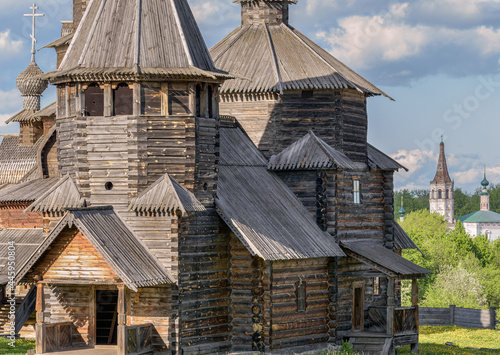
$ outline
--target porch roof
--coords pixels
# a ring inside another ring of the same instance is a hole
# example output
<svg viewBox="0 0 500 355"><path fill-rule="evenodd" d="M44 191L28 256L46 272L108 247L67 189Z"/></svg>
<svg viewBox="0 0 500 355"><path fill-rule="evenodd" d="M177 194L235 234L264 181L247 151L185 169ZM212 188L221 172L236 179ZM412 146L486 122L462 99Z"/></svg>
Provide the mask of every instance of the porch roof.
<svg viewBox="0 0 500 355"><path fill-rule="evenodd" d="M412 279L425 278L425 276L431 272L398 255L391 250L378 243L368 240L357 240L353 241L342 241L341 246L346 254L358 260L391 277L398 277L402 279Z"/></svg>
<svg viewBox="0 0 500 355"><path fill-rule="evenodd" d="M35 228L31 228L29 229L5 229L0 232L0 284L4 284L8 282L8 272L7 267L8 259L9 243L13 241L14 247L14 256L16 265L22 265L32 256L34 251L39 247L43 240L43 229Z"/></svg>
<svg viewBox="0 0 500 355"><path fill-rule="evenodd" d="M45 253L64 228L75 226L88 240L125 284L129 288L135 291L140 287L144 287L174 283L174 279L171 275L126 224L120 216L110 206L98 207L75 209L70 209L49 235L19 271L16 279L20 281Z"/></svg>

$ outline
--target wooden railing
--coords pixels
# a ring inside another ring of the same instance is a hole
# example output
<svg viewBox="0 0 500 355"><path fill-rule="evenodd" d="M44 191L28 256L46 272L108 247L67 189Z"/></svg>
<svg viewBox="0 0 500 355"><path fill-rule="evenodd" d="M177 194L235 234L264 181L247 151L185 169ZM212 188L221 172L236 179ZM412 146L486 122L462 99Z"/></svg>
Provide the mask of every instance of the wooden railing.
<svg viewBox="0 0 500 355"><path fill-rule="evenodd" d="M140 325L126 326L126 342L127 340L126 353L129 354L137 354L152 353L153 349L152 343L153 325L151 324L144 324Z"/></svg>
<svg viewBox="0 0 500 355"><path fill-rule="evenodd" d="M51 352L58 351L66 349L71 348L72 344L72 334L73 322L61 322L63 323L42 324L43 330L43 338L40 340L44 342L44 352Z"/></svg>
<svg viewBox="0 0 500 355"><path fill-rule="evenodd" d="M36 300L36 296L37 292L36 290L36 286L32 286L29 291L20 305L16 310L15 315L15 332L17 335L35 310Z"/></svg>
<svg viewBox="0 0 500 355"><path fill-rule="evenodd" d="M418 332L418 322L416 316L417 314L416 307L402 307L394 309L394 334L403 334L414 333Z"/></svg>

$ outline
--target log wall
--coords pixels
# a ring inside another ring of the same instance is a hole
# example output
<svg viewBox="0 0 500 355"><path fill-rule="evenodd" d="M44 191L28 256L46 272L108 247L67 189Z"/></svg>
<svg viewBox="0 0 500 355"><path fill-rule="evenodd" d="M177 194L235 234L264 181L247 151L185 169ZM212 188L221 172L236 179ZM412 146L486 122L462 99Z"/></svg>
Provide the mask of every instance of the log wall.
<svg viewBox="0 0 500 355"><path fill-rule="evenodd" d="M337 305L337 341L341 340L352 331L353 325L353 288L355 283L364 285L364 327L367 331L372 325L368 313L369 307L385 307L387 304L387 279L380 273L372 270L364 264L350 257L345 257L340 259L338 264ZM374 296L374 277L380 277L379 294Z"/></svg>
<svg viewBox="0 0 500 355"><path fill-rule="evenodd" d="M128 325L140 325L150 323L154 325L153 342L153 346L156 352L164 353L168 351L175 351L177 346L176 334L178 325L176 320L177 312L176 302L177 302L175 286L143 288L139 289L137 293L130 291L129 306L130 304Z"/></svg>
<svg viewBox="0 0 500 355"><path fill-rule="evenodd" d="M42 275L45 281L70 280L87 280L91 282L96 280L113 282L118 279L117 275L99 253L85 237L74 227L72 228L65 228L28 274L26 279L31 279L36 275Z"/></svg>
<svg viewBox="0 0 500 355"><path fill-rule="evenodd" d="M38 213L30 212L23 213L26 208L32 203L17 204L0 205L0 228L43 228L43 218L42 213Z"/></svg>
<svg viewBox="0 0 500 355"><path fill-rule="evenodd" d="M88 328L91 310L90 304L94 298L92 295L93 289L88 286L72 286L50 285L44 287L45 310L44 313L44 323L73 322L73 347L85 347L90 345L89 340L89 330L92 334L92 330Z"/></svg>
<svg viewBox="0 0 500 355"><path fill-rule="evenodd" d="M315 91L311 98L299 91L286 92L282 97L271 94L233 95L221 95L220 110L221 115L235 116L252 140L267 158L278 153L307 134L309 130L313 130L317 136L333 147L343 152L354 161L366 162L367 142L367 123L366 100L365 95L352 91L347 90L340 92Z"/></svg>

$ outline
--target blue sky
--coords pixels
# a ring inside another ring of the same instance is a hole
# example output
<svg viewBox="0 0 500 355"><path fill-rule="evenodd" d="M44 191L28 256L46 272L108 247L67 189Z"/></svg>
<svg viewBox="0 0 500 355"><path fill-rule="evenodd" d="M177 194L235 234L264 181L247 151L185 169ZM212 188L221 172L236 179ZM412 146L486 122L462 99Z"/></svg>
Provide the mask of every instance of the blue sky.
<svg viewBox="0 0 500 355"><path fill-rule="evenodd" d="M444 135L450 173L457 186L472 192L482 179L483 164L487 165L489 181L500 184L500 122L498 118L500 105L500 0L427 0L409 1L359 0L300 0L292 7L291 24L392 96L396 102L381 97L369 98L369 141L411 169L409 173L398 173L395 182L396 188L427 188L435 172L440 136ZM23 17L33 2L24 0L1 0L0 8L0 133L16 132L19 128L14 124L6 126L3 122L22 107L22 101L15 85L16 76L27 66L30 59L30 19ZM240 23L239 5L233 4L232 0L189 0L208 46L212 46ZM39 11L46 14L37 24L38 48L60 37L60 21L72 19L71 0L38 0ZM55 69L55 53L51 48L37 53L37 63L46 72ZM46 91L42 103L47 104L54 100L54 88Z"/></svg>

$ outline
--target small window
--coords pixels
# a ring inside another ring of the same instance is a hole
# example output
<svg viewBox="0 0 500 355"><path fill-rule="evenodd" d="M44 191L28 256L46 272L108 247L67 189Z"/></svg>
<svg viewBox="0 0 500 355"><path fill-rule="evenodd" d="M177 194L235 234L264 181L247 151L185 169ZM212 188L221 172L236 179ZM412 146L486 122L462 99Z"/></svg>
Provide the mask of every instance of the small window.
<svg viewBox="0 0 500 355"><path fill-rule="evenodd" d="M353 180L353 200L355 204L360 204L361 202L360 185L360 181L358 180Z"/></svg>
<svg viewBox="0 0 500 355"><path fill-rule="evenodd" d="M85 111L87 116L104 116L104 90L100 88L97 84L91 84L85 92Z"/></svg>
<svg viewBox="0 0 500 355"><path fill-rule="evenodd" d="M129 88L128 84L122 83L113 91L113 105L114 115L133 115L133 90Z"/></svg>
<svg viewBox="0 0 500 355"><path fill-rule="evenodd" d="M114 186L112 182L106 182L105 185L105 190L109 191L113 189Z"/></svg>
<svg viewBox="0 0 500 355"><path fill-rule="evenodd" d="M449 199L449 190L446 190L446 199Z"/></svg>
<svg viewBox="0 0 500 355"><path fill-rule="evenodd" d="M161 86L158 84L141 84L141 114L144 115L158 116L162 114L162 101Z"/></svg>
<svg viewBox="0 0 500 355"><path fill-rule="evenodd" d="M208 95L208 112L209 118L213 118L213 91L212 86L209 85L207 89Z"/></svg>
<svg viewBox="0 0 500 355"><path fill-rule="evenodd" d="M315 93L311 90L306 90L302 91L302 98L305 99L313 98L314 94Z"/></svg>
<svg viewBox="0 0 500 355"><path fill-rule="evenodd" d="M296 289L297 307L297 311L300 312L305 312L306 310L306 284L304 281L300 280L296 283Z"/></svg>
<svg viewBox="0 0 500 355"><path fill-rule="evenodd" d="M380 277L375 277L373 280L373 294L376 295L380 295Z"/></svg>
<svg viewBox="0 0 500 355"><path fill-rule="evenodd" d="M442 190L438 190L438 199L442 199Z"/></svg>
<svg viewBox="0 0 500 355"><path fill-rule="evenodd" d="M199 85L196 85L195 101L196 109L195 107L197 117L201 117L201 85L197 84Z"/></svg>

